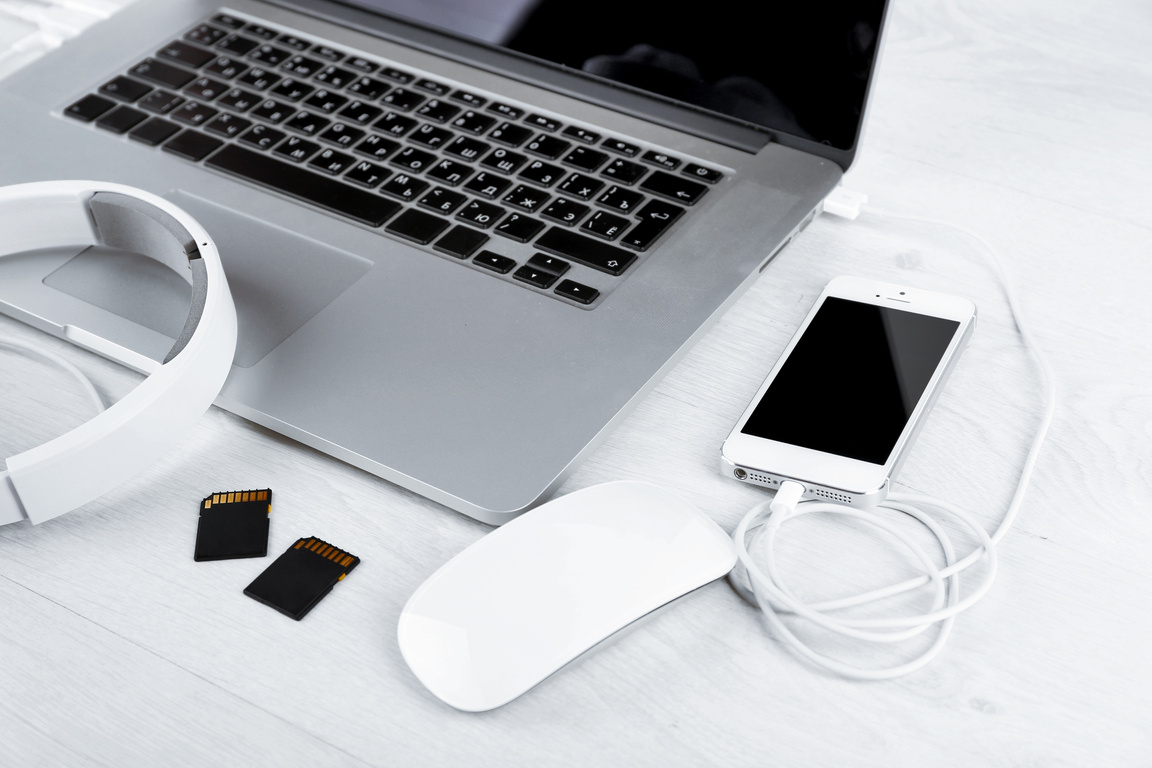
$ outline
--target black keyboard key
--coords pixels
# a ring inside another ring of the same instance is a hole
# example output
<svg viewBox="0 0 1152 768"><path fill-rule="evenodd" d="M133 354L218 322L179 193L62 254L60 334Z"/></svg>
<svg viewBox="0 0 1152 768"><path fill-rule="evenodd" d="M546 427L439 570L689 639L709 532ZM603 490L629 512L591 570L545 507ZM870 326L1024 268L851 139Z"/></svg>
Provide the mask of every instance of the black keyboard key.
<svg viewBox="0 0 1152 768"><path fill-rule="evenodd" d="M550 196L537 189L518 184L511 192L504 196L503 202L510 206L521 208L530 212L542 209Z"/></svg>
<svg viewBox="0 0 1152 768"><path fill-rule="evenodd" d="M537 128L550 132L554 132L560 129L561 123L555 119L536 114L532 114L527 117L524 122L528 125Z"/></svg>
<svg viewBox="0 0 1152 768"><path fill-rule="evenodd" d="M332 88L340 89L345 87L354 81L359 77L357 73L341 67L333 66L329 65L316 74L314 79Z"/></svg>
<svg viewBox="0 0 1152 768"><path fill-rule="evenodd" d="M561 167L540 161L533 161L519 173L519 177L532 183L547 187L553 185L562 178L565 172Z"/></svg>
<svg viewBox="0 0 1152 768"><path fill-rule="evenodd" d="M417 143L429 148L438 148L452 139L454 135L448 130L429 124L423 124L413 132L409 138L412 142Z"/></svg>
<svg viewBox="0 0 1152 768"><path fill-rule="evenodd" d="M435 239L449 227L448 222L434 215L415 209L407 209L386 227L386 231L390 233L425 246Z"/></svg>
<svg viewBox="0 0 1152 768"><path fill-rule="evenodd" d="M379 65L361 57L353 57L344 62L345 64L355 70L369 74L375 73L379 69Z"/></svg>
<svg viewBox="0 0 1152 768"><path fill-rule="evenodd" d="M313 54L326 61L336 63L346 58L346 54L330 47L321 45L317 45L312 51Z"/></svg>
<svg viewBox="0 0 1152 768"><path fill-rule="evenodd" d="M624 272L637 258L634 254L612 245L557 227L551 227L535 243L536 247L543 251L576 261L609 274L618 275Z"/></svg>
<svg viewBox="0 0 1152 768"><path fill-rule="evenodd" d="M355 147L356 152L377 160L382 161L401 147L399 143L375 134L371 134Z"/></svg>
<svg viewBox="0 0 1152 768"><path fill-rule="evenodd" d="M682 173L688 176L710 184L716 184L724 175L719 171L693 163L689 163L683 170Z"/></svg>
<svg viewBox="0 0 1152 768"><path fill-rule="evenodd" d="M261 102L262 98L260 95L240 88L233 88L228 91L217 101L217 105L239 112L245 112Z"/></svg>
<svg viewBox="0 0 1152 768"><path fill-rule="evenodd" d="M526 264L518 269L513 274L514 278L521 281L538 288L545 289L549 288L559 277L552 273L540 270Z"/></svg>
<svg viewBox="0 0 1152 768"><path fill-rule="evenodd" d="M320 134L319 138L324 141L344 147L351 147L357 143L365 135L365 131L342 122L336 122Z"/></svg>
<svg viewBox="0 0 1152 768"><path fill-rule="evenodd" d="M442 159L426 173L428 177L452 186L458 186L474 173L472 167L450 159Z"/></svg>
<svg viewBox="0 0 1152 768"><path fill-rule="evenodd" d="M566 164L587 172L592 172L596 170L608 160L608 155L604 153L584 147L577 147L565 156L562 162Z"/></svg>
<svg viewBox="0 0 1152 768"><path fill-rule="evenodd" d="M598 298L599 292L595 289L571 280L564 280L557 287L554 292L555 294L578 302L585 305L590 304Z"/></svg>
<svg viewBox="0 0 1152 768"><path fill-rule="evenodd" d="M103 94L125 102L133 103L154 89L152 87L126 77L120 76L102 85L98 91Z"/></svg>
<svg viewBox="0 0 1152 768"><path fill-rule="evenodd" d="M640 147L617 139L610 138L605 140L601 146L606 149L630 157L635 157L640 151Z"/></svg>
<svg viewBox="0 0 1152 768"><path fill-rule="evenodd" d="M211 20L212 22L233 30L238 30L242 28L245 22L237 17L228 14L220 13L213 16Z"/></svg>
<svg viewBox="0 0 1152 768"><path fill-rule="evenodd" d="M245 29L246 32L264 40L273 40L278 34L276 31L258 23L250 23Z"/></svg>
<svg viewBox="0 0 1152 768"><path fill-rule="evenodd" d="M657 152L653 150L649 150L643 154L641 159L646 162L670 170L674 170L681 165L681 161L664 153Z"/></svg>
<svg viewBox="0 0 1152 768"><path fill-rule="evenodd" d="M485 132L496 123L496 119L473 110L467 110L454 120L451 123L454 128L475 135L479 135Z"/></svg>
<svg viewBox="0 0 1152 768"><path fill-rule="evenodd" d="M571 173L560 185L558 189L583 200L589 200L594 196L605 186L604 182L580 173Z"/></svg>
<svg viewBox="0 0 1152 768"><path fill-rule="evenodd" d="M602 175L622 184L629 185L633 184L647 173L647 169L636 163L621 159L616 159L601 171Z"/></svg>
<svg viewBox="0 0 1152 768"><path fill-rule="evenodd" d="M504 192L511 186L511 181L491 173L482 171L465 184L464 189L472 193L492 200Z"/></svg>
<svg viewBox="0 0 1152 768"><path fill-rule="evenodd" d="M447 122L460 112L460 108L443 100L438 99L434 99L427 102L416 111L416 114L428 120L442 124Z"/></svg>
<svg viewBox="0 0 1152 768"><path fill-rule="evenodd" d="M581 229L608 240L613 240L620 236L630 226L630 220L604 211L597 211L589 220L582 225Z"/></svg>
<svg viewBox="0 0 1152 768"><path fill-rule="evenodd" d="M431 185L406 173L398 173L389 180L380 190L405 201L415 200L426 189Z"/></svg>
<svg viewBox="0 0 1152 768"><path fill-rule="evenodd" d="M425 100L425 97L405 88L396 88L381 99L381 102L401 111L409 111L418 106Z"/></svg>
<svg viewBox="0 0 1152 768"><path fill-rule="evenodd" d="M259 45L259 46L248 55L249 59L269 67L277 67L291 57L290 51L285 49L268 44Z"/></svg>
<svg viewBox="0 0 1152 768"><path fill-rule="evenodd" d="M444 152L467 161L474 161L486 152L491 146L476 139L465 136L459 136L443 148Z"/></svg>
<svg viewBox="0 0 1152 768"><path fill-rule="evenodd" d="M297 54L290 57L280 65L280 69L289 75L296 78L309 78L325 66L323 62L303 55Z"/></svg>
<svg viewBox="0 0 1152 768"><path fill-rule="evenodd" d="M644 198L640 193L614 185L598 198L596 202L618 211L628 213L638 208L639 204Z"/></svg>
<svg viewBox="0 0 1152 768"><path fill-rule="evenodd" d="M516 265L515 260L495 253L491 251L483 250L472 261L477 265L501 274L505 274L512 270Z"/></svg>
<svg viewBox="0 0 1152 768"><path fill-rule="evenodd" d="M154 117L134 128L129 134L129 138L140 142L148 146L156 146L162 143L179 131L179 126L161 118Z"/></svg>
<svg viewBox="0 0 1152 768"><path fill-rule="evenodd" d="M672 175L661 171L656 171L643 182L640 188L669 198L688 205L694 204L708 190L705 185L689 179Z"/></svg>
<svg viewBox="0 0 1152 768"><path fill-rule="evenodd" d="M218 110L196 101L187 101L170 114L173 119L188 125L197 126L202 125L207 122L218 113Z"/></svg>
<svg viewBox="0 0 1152 768"><path fill-rule="evenodd" d="M368 104L364 101L359 99L355 99L337 113L341 116L362 125L366 125L380 116L383 111L381 108Z"/></svg>
<svg viewBox="0 0 1152 768"><path fill-rule="evenodd" d="M221 140L190 130L186 129L163 145L162 150L195 162L199 161L223 145Z"/></svg>
<svg viewBox="0 0 1152 768"><path fill-rule="evenodd" d="M232 138L239 135L252 125L251 121L245 119L229 113L222 113L205 125L205 130L212 133L228 138Z"/></svg>
<svg viewBox="0 0 1152 768"><path fill-rule="evenodd" d="M498 102L494 102L493 104L489 105L487 109L510 120L519 120L525 112L521 109L513 106Z"/></svg>
<svg viewBox="0 0 1152 768"><path fill-rule="evenodd" d="M487 103L487 99L466 91L458 90L451 94L450 98L476 108L481 108Z"/></svg>
<svg viewBox="0 0 1152 768"><path fill-rule="evenodd" d="M167 114L179 106L185 101L184 97L178 95L162 89L158 89L151 92L140 101L137 106L148 111L158 114Z"/></svg>
<svg viewBox="0 0 1152 768"><path fill-rule="evenodd" d="M296 102L310 95L315 91L315 87L296 78L286 78L273 87L270 92L278 97L289 101Z"/></svg>
<svg viewBox="0 0 1152 768"><path fill-rule="evenodd" d="M414 86L439 96L446 96L451 90L447 85L428 79L420 79L415 82Z"/></svg>
<svg viewBox="0 0 1152 768"><path fill-rule="evenodd" d="M393 112L388 112L374 124L374 128L388 133L394 136L403 136L413 129L418 124L415 119Z"/></svg>
<svg viewBox="0 0 1152 768"><path fill-rule="evenodd" d="M528 242L546 226L541 222L518 213L511 213L498 224L494 231L499 234L521 243Z"/></svg>
<svg viewBox="0 0 1152 768"><path fill-rule="evenodd" d="M564 198L557 198L544 209L541 214L545 218L551 219L567 226L572 226L576 224L590 211L589 207Z"/></svg>
<svg viewBox="0 0 1152 768"><path fill-rule="evenodd" d="M362 76L355 79L346 90L366 101L373 101L377 99L389 90L390 86L386 83L378 79L366 76Z"/></svg>
<svg viewBox="0 0 1152 768"><path fill-rule="evenodd" d="M129 70L130 74L160 85L175 89L182 88L195 78L194 73L182 68L151 58L147 58Z"/></svg>
<svg viewBox="0 0 1152 768"><path fill-rule="evenodd" d="M527 265L539 270L548 272L557 276L561 276L569 270L571 265L569 263L555 257L537 253L530 258Z"/></svg>
<svg viewBox="0 0 1152 768"><path fill-rule="evenodd" d="M379 74L397 82L405 84L409 83L414 79L412 74L390 67L385 66L379 70Z"/></svg>
<svg viewBox="0 0 1152 768"><path fill-rule="evenodd" d="M328 113L332 113L349 102L349 98L326 89L320 89L314 93L311 97L307 98L304 103Z"/></svg>
<svg viewBox="0 0 1152 768"><path fill-rule="evenodd" d="M491 132L487 137L493 141L511 147L517 147L521 145L530 138L533 134L531 130L522 126L510 123L503 123Z"/></svg>
<svg viewBox="0 0 1152 768"><path fill-rule="evenodd" d="M559 157L571 147L571 143L546 134L541 134L525 146L526 150L549 159L555 159Z"/></svg>
<svg viewBox="0 0 1152 768"><path fill-rule="evenodd" d="M207 24L201 24L196 27L184 35L184 38L189 41L210 47L216 43L228 33L224 30Z"/></svg>
<svg viewBox="0 0 1152 768"><path fill-rule="evenodd" d="M469 227L458 225L451 229L432 245L434 250L444 253L459 259L467 259L479 248L489 240L489 236Z"/></svg>
<svg viewBox="0 0 1152 768"><path fill-rule="evenodd" d="M225 82L207 77L199 77L183 90L187 93L205 101L210 101L214 99L229 90L230 86Z"/></svg>
<svg viewBox="0 0 1152 768"><path fill-rule="evenodd" d="M239 82L256 90L264 90L277 84L283 79L281 75L271 72L265 68L259 67L254 67L239 77Z"/></svg>
<svg viewBox="0 0 1152 768"><path fill-rule="evenodd" d="M347 180L369 188L374 188L380 185L390 175L389 171L378 165L365 161L360 161L343 177Z"/></svg>
<svg viewBox="0 0 1152 768"><path fill-rule="evenodd" d="M285 133L265 125L258 125L254 126L240 137L240 141L260 149L268 149L274 146L286 137Z"/></svg>
<svg viewBox="0 0 1152 768"><path fill-rule="evenodd" d="M294 131L308 135L317 135L331 124L331 120L316 113L304 110L299 112L286 122L284 123L284 127Z"/></svg>
<svg viewBox="0 0 1152 768"><path fill-rule="evenodd" d="M234 58L226 56L219 56L202 70L222 78L230 80L242 75L248 71L249 67L245 64Z"/></svg>
<svg viewBox="0 0 1152 768"><path fill-rule="evenodd" d="M640 221L620 241L622 245L642 251L646 250L683 214L684 209L661 200L651 200L641 208L636 215Z"/></svg>
<svg viewBox="0 0 1152 768"><path fill-rule="evenodd" d="M412 147L405 147L391 159L391 163L410 172L420 172L430 167L436 160L435 155Z"/></svg>
<svg viewBox="0 0 1152 768"><path fill-rule="evenodd" d="M480 165L505 174L512 174L517 170L529 159L524 155L501 148L497 148L482 161Z"/></svg>
<svg viewBox="0 0 1152 768"><path fill-rule="evenodd" d="M248 37L233 33L228 35L217 44L217 48L239 56L242 56L247 54L259 45L258 41Z"/></svg>
<svg viewBox="0 0 1152 768"><path fill-rule="evenodd" d="M120 106L115 109L100 116L96 121L96 125L103 129L119 134L129 131L148 117L147 113L128 106Z"/></svg>
<svg viewBox="0 0 1152 768"><path fill-rule="evenodd" d="M600 140L601 136L600 134L575 126L568 126L562 133L563 135L588 144L594 144Z"/></svg>
<svg viewBox="0 0 1152 768"><path fill-rule="evenodd" d="M435 187L418 200L418 204L444 215L449 215L461 206L467 200L466 196L443 187Z"/></svg>
<svg viewBox="0 0 1152 768"><path fill-rule="evenodd" d="M278 42L296 51L305 51L313 44L309 41L290 34L284 34L279 37Z"/></svg>
<svg viewBox="0 0 1152 768"><path fill-rule="evenodd" d="M456 214L457 218L471 223L478 227L486 229L496 222L503 214L504 210L499 206L481 201L473 200Z"/></svg>
<svg viewBox="0 0 1152 768"><path fill-rule="evenodd" d="M310 161L309 166L333 176L339 175L350 168L356 161L352 156L329 148L323 150Z"/></svg>
<svg viewBox="0 0 1152 768"><path fill-rule="evenodd" d="M196 46L183 41L174 41L157 51L157 55L192 68L199 68L215 58L215 54Z"/></svg>
<svg viewBox="0 0 1152 768"><path fill-rule="evenodd" d="M301 163L305 161L321 149L320 145L297 136L290 136L273 150L273 154L294 162Z"/></svg>
<svg viewBox="0 0 1152 768"><path fill-rule="evenodd" d="M206 162L208 166L245 179L374 227L378 227L399 210L401 205L369 192L361 190L236 145L225 147Z"/></svg>
<svg viewBox="0 0 1152 768"><path fill-rule="evenodd" d="M296 109L293 105L270 99L268 99L252 110L251 115L262 120L273 124L282 122L291 115L295 113Z"/></svg>

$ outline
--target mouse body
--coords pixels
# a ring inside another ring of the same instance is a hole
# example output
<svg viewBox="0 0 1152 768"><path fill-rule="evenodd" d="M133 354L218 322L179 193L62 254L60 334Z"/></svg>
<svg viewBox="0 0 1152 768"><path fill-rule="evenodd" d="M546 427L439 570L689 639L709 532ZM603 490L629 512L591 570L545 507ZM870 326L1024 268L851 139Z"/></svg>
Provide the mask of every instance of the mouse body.
<svg viewBox="0 0 1152 768"><path fill-rule="evenodd" d="M648 483L620 481L587 488L556 498L489 533L437 570L409 599L399 619L398 638L402 654L415 675L432 693L456 709L485 712L511 701L608 637L663 605L726 574L737 561L733 542L716 523L671 491Z"/></svg>

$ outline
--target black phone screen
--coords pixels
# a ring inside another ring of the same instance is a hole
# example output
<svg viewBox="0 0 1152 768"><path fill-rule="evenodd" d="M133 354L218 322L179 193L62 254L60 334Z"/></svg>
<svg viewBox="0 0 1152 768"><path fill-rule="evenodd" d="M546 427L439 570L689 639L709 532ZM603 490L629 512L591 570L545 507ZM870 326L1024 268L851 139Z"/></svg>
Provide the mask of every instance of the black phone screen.
<svg viewBox="0 0 1152 768"><path fill-rule="evenodd" d="M904 310L830 297L823 304L741 431L746 434L879 465L885 464L961 323Z"/></svg>

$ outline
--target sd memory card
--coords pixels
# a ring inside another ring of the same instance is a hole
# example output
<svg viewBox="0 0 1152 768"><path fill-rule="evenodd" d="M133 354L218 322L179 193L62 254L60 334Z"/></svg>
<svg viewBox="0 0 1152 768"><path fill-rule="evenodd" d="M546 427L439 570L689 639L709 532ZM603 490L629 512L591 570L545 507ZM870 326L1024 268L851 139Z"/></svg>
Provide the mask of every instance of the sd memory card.
<svg viewBox="0 0 1152 768"><path fill-rule="evenodd" d="M244 590L245 594L297 620L301 619L341 580L359 564L360 559L315 537L300 538L281 555Z"/></svg>
<svg viewBox="0 0 1152 768"><path fill-rule="evenodd" d="M214 493L201 502L194 557L195 561L206 561L239 558L262 557L266 555L269 530L272 493L270 489Z"/></svg>

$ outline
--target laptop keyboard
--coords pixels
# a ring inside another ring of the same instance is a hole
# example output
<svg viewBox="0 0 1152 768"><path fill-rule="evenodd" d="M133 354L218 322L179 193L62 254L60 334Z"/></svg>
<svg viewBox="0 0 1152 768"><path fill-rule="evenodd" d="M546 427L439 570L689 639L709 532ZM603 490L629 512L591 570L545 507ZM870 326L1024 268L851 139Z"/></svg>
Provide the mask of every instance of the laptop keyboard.
<svg viewBox="0 0 1152 768"><path fill-rule="evenodd" d="M497 96L442 81L359 52L330 46L297 33L219 12L65 109L67 116L290 197L555 298L593 308L725 175L719 170L632 139L582 125Z"/></svg>

